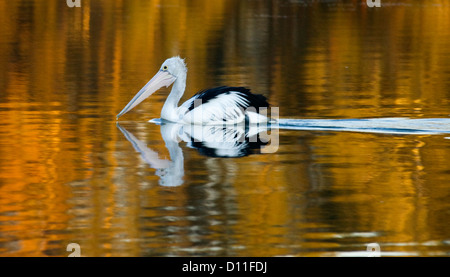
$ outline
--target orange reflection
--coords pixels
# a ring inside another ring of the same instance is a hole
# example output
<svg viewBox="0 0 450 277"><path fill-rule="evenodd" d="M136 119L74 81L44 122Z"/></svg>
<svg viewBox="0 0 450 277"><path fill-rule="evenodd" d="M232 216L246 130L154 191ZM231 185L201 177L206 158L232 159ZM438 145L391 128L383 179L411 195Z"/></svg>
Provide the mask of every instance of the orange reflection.
<svg viewBox="0 0 450 277"><path fill-rule="evenodd" d="M358 2L328 6L315 2L308 7L291 3L248 1L82 1L82 8L68 9L62 1L0 1L0 54L0 120L1 133L0 144L0 212L1 256L27 256L66 255L65 244L82 240L82 256L190 255L189 249L205 241L222 241L233 235L233 244L214 253L214 247L197 249L201 253L215 255L267 256L304 254L285 246L290 245L311 250L307 255L320 255L323 247L338 247L340 243L308 230L330 226L347 231L351 228L384 232L379 241L425 241L442 237L442 215L433 212L445 209L441 192L446 186L446 165L450 152L432 146L443 141L424 136L400 137L345 133L317 136L307 133L284 132L279 151L273 154L226 160L203 157L188 148L184 149L186 169L185 186L174 189L158 187L156 176L124 141L114 124L114 117L156 71L162 61L173 55L186 56L189 69L186 99L199 89L221 85L244 85L268 97L283 117L348 118L393 116L440 117L448 115L450 7L444 0L427 5L402 1L374 12ZM138 122L158 117L167 89L141 105L126 120ZM164 155L168 155L157 128L136 126L136 134ZM202 224L201 239L196 236L194 223ZM198 211L190 206L200 201ZM228 224L227 212L235 220Z"/></svg>

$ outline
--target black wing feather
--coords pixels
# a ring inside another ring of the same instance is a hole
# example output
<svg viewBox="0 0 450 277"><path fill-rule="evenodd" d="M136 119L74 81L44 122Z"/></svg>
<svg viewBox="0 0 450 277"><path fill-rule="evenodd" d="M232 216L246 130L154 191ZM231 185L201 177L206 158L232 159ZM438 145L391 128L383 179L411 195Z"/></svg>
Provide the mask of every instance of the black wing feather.
<svg viewBox="0 0 450 277"><path fill-rule="evenodd" d="M258 111L260 107L264 107L268 108L269 104L265 96L258 94L252 94L249 89L242 87L234 87L223 86L219 87L208 89L201 91L194 95L193 98L202 100L202 105L214 99L220 95L225 94L229 94L232 92L238 92L248 101L248 105L244 106L240 105L245 109L249 107L254 107ZM195 109L194 102L193 100L188 109L188 111Z"/></svg>

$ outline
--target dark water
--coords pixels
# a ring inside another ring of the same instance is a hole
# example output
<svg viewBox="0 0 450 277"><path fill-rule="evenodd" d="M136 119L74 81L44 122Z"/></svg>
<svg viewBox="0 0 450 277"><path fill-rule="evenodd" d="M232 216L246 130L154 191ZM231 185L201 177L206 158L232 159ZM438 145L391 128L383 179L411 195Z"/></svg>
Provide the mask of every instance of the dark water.
<svg viewBox="0 0 450 277"><path fill-rule="evenodd" d="M218 151L168 139L171 129L146 121L158 117L169 90L163 89L122 118L117 126L115 116L158 69L165 59L177 55L185 57L189 70L185 100L198 90L221 85L244 86L266 96L282 118L315 119L415 118L448 118L450 111L450 3L446 1L381 1L382 8L370 8L362 1L95 1L81 0L81 8L68 8L65 1L14 0L0 2L0 256L67 256L66 245L78 242L83 256L365 256L367 244L378 243L382 256L450 256L450 134L401 134L333 130L279 130L276 151L266 153L250 150L239 157L211 157Z"/></svg>

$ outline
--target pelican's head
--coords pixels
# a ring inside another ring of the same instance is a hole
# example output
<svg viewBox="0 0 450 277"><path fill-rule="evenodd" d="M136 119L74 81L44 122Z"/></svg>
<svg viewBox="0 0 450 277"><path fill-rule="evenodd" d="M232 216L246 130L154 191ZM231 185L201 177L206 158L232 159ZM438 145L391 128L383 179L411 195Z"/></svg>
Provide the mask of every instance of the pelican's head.
<svg viewBox="0 0 450 277"><path fill-rule="evenodd" d="M160 71L165 71L172 75L173 77L177 78L187 72L187 68L184 59L182 59L178 56L167 59L161 66Z"/></svg>
<svg viewBox="0 0 450 277"><path fill-rule="evenodd" d="M125 107L117 116L117 120L121 116L126 113L132 109L141 102L163 86L168 87L173 83L181 76L186 76L187 68L184 60L177 56L168 59L162 64L160 69L156 75L141 89Z"/></svg>

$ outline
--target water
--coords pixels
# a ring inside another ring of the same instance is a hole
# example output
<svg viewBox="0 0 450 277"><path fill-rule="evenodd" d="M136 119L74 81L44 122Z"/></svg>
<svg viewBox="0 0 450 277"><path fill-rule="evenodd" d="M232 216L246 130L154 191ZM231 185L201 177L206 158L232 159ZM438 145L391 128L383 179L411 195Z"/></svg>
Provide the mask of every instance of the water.
<svg viewBox="0 0 450 277"><path fill-rule="evenodd" d="M443 0L416 2L382 0L382 8L368 8L363 1L348 3L337 1L82 1L82 8L68 8L64 1L0 1L0 256L67 256L66 245L78 242L83 256L365 256L368 243L379 243L382 256L449 256L450 252L450 152L448 131L450 74L450 4ZM257 147L235 152L170 139L168 128L146 121L159 117L168 89L155 94L116 123L115 116L153 75L165 59L175 55L185 57L189 67L186 99L198 90L221 85L244 86L266 96L284 120L297 119L290 129L278 129L278 147L264 153Z"/></svg>

